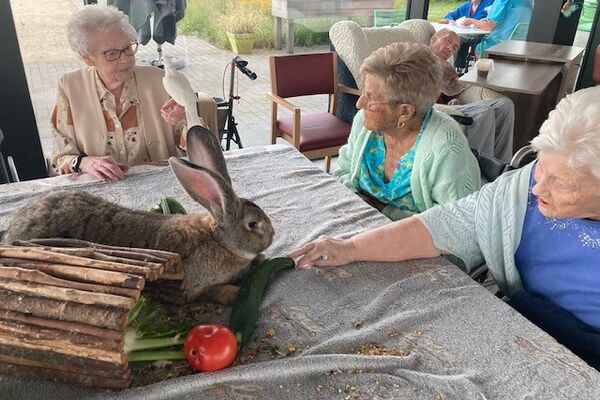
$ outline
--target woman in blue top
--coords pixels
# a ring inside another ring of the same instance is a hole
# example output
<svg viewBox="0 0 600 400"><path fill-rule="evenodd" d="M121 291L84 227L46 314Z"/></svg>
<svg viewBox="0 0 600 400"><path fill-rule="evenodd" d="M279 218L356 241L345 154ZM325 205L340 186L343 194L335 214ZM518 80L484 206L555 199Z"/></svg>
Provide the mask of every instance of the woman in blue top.
<svg viewBox="0 0 600 400"><path fill-rule="evenodd" d="M322 237L289 254L294 257L302 256L297 265L333 266L358 261L397 261L451 254L461 259L467 271L485 261L496 282L514 308L596 368L600 370L600 112L600 86L576 92L562 99L531 143L538 154L536 161L520 169L503 175L477 192L456 202L434 207L414 217L392 223L344 240Z"/></svg>
<svg viewBox="0 0 600 400"><path fill-rule="evenodd" d="M479 20L472 18L468 18L463 21L463 25L474 25L483 30L492 32L477 46L477 54L494 45L509 39L516 25L520 23L529 23L532 15L531 6L529 0L495 0L486 18Z"/></svg>
<svg viewBox="0 0 600 400"><path fill-rule="evenodd" d="M479 20L487 17L488 11L495 0L472 0L462 4L458 7L447 14L443 19L438 22L443 23L449 23L449 21L455 21L461 18L471 18Z"/></svg>

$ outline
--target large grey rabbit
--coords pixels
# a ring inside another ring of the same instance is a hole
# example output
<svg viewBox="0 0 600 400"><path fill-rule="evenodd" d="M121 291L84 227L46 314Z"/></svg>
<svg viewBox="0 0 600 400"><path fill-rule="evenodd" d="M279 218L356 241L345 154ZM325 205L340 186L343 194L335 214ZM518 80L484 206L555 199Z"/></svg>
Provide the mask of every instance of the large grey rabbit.
<svg viewBox="0 0 600 400"><path fill-rule="evenodd" d="M211 214L164 215L128 209L84 192L54 192L37 199L19 211L10 224L5 237L7 242L34 238L61 237L81 239L110 245L157 249L179 253L184 263L187 300L191 302L201 295L228 305L235 299L239 288L231 284L245 274L253 260L272 243L274 230L268 216L256 205L250 201L237 197L233 190L220 145L213 133L199 126L194 126L188 132L187 137L189 161L173 157L168 161L175 175L188 194L208 210Z"/></svg>

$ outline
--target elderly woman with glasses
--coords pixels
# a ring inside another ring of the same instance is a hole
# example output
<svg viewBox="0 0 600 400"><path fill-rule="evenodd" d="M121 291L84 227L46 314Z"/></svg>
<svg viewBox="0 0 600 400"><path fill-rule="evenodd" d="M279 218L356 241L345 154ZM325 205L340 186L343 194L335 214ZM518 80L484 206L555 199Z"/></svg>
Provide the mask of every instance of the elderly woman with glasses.
<svg viewBox="0 0 600 400"><path fill-rule="evenodd" d="M340 149L337 169L334 173L338 180L359 194L363 199L393 220L397 220L425 210L435 205L459 199L479 189L480 183L480 174L477 162L470 150L465 136L456 122L447 115L439 112L432 108L440 93L442 71L436 57L428 47L420 44L403 42L392 44L374 51L362 64L360 72L364 80L363 91L356 105L360 110L355 117L348 143Z"/></svg>
<svg viewBox="0 0 600 400"><path fill-rule="evenodd" d="M115 8L90 5L82 8L71 17L66 30L70 46L88 66L61 76L58 89L58 98L51 119L54 141L51 166L57 173L86 172L101 180L116 180L123 179L128 166L166 159L179 153L178 145L186 143L181 134L185 127L185 111L170 98L162 85L163 70L154 67L134 65L137 47L135 30L129 25L127 16ZM214 130L216 107L212 98L205 97L199 103L200 115L208 126Z"/></svg>
<svg viewBox="0 0 600 400"><path fill-rule="evenodd" d="M600 104L600 86L575 92L562 100L541 127L539 135L532 140L532 146L537 152L537 160L522 168L502 175L494 182L483 186L481 190L458 201L432 208L414 217L392 223L344 240L322 237L293 252L290 256L301 257L297 267L342 265L357 261L376 261L391 262L450 254L461 259L467 271L485 261L496 282L514 308L596 368L600 368L600 116L597 110Z"/></svg>

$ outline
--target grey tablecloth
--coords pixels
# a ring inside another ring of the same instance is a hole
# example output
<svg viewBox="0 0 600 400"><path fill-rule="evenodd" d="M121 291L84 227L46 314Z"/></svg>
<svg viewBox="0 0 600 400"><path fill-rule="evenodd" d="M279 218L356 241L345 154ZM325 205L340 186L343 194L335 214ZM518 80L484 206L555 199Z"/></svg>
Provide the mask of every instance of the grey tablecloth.
<svg viewBox="0 0 600 400"><path fill-rule="evenodd" d="M267 290L257 327L258 339L269 327L276 333L269 341L285 352L289 343L298 349L292 356L275 359L267 352L260 352L246 364L215 373L194 375L119 392L84 389L39 381L29 381L0 376L0 399L54 399L93 398L150 400L157 399L427 399L431 400L452 399L474 400L499 399L600 399L600 375L554 340L471 280L456 267L440 258L436 259L385 264L359 263L340 268L317 270L291 270L278 275ZM282 255L301 244L324 234L346 236L387 223L387 219L291 148L281 145L227 152L228 167L238 194L253 200L270 215L276 230L275 240L266 255ZM68 184L77 189L89 191L133 208L146 209L167 194L179 198L188 210L201 210L181 189L168 168L145 167L121 182L100 184L65 177L0 186L0 229L5 229L11 215L38 194ZM359 355L359 347L370 344L382 346L396 355Z"/></svg>

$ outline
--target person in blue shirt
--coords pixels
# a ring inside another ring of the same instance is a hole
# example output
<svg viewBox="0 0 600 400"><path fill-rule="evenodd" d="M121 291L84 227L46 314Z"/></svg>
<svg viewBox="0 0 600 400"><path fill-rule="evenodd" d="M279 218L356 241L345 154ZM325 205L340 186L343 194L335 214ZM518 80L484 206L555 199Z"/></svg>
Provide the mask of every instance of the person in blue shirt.
<svg viewBox="0 0 600 400"><path fill-rule="evenodd" d="M462 4L458 7L447 14L443 19L438 22L443 23L450 23L450 21L455 21L462 17L467 18L482 19L487 17L488 11L495 0L472 0Z"/></svg>
<svg viewBox="0 0 600 400"><path fill-rule="evenodd" d="M467 18L461 22L464 25L473 25L480 29L491 32L476 48L477 54L480 54L488 48L503 41L508 40L516 25L520 23L529 23L532 15L531 5L529 0L496 0L489 11L487 18L479 20L472 18Z"/></svg>
<svg viewBox="0 0 600 400"><path fill-rule="evenodd" d="M439 23L446 23L450 24L455 22L460 19L475 19L479 20L487 17L489 10L495 0L472 0L462 4L457 8L449 12ZM457 54L456 54L454 66L463 70L466 66L468 52L481 40L481 36L465 39L461 39L461 44Z"/></svg>

